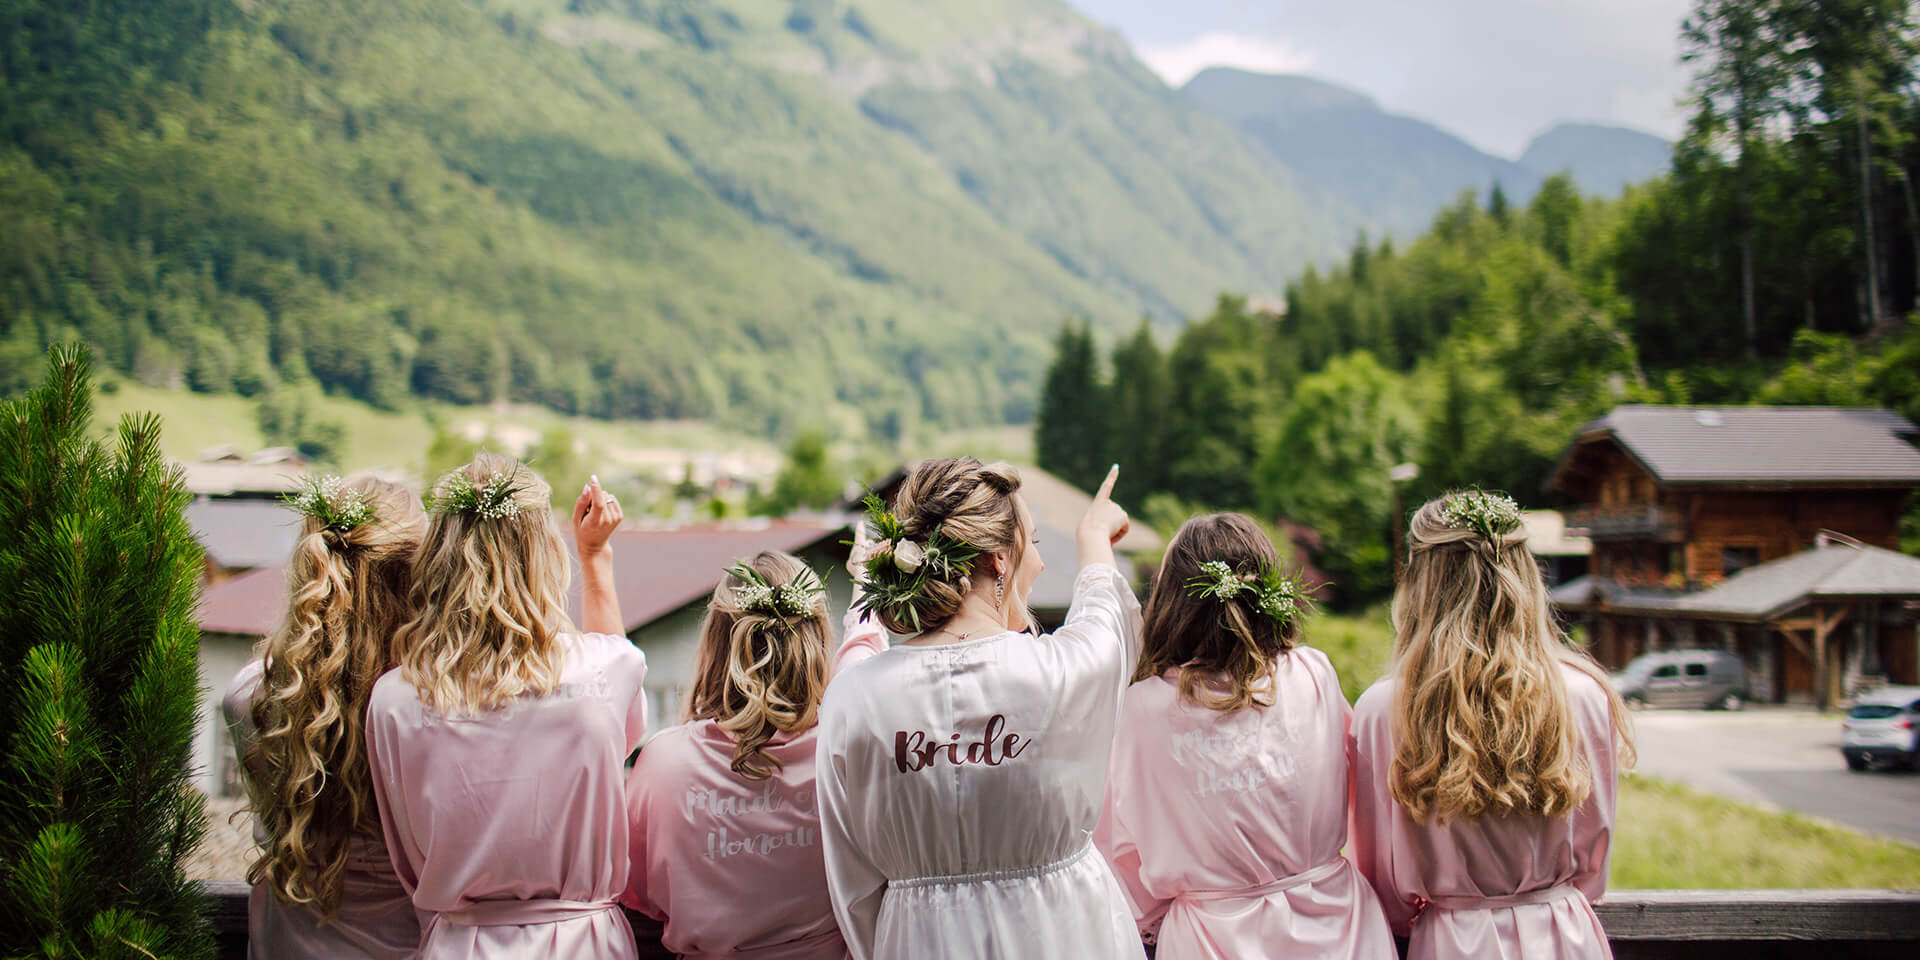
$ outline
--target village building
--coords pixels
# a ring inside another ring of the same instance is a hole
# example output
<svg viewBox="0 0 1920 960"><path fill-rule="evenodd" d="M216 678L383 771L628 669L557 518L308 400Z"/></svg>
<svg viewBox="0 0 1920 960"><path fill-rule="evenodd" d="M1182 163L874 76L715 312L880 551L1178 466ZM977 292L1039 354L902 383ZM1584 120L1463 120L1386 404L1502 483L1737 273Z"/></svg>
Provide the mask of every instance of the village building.
<svg viewBox="0 0 1920 960"><path fill-rule="evenodd" d="M1915 424L1879 409L1763 406L1711 408L1628 405L1583 427L1554 470L1548 486L1582 505L1567 515L1567 528L1592 540L1590 571L1553 589L1553 602L1568 622L1584 627L1591 650L1604 666L1617 669L1644 652L1709 646L1737 652L1746 664L1751 696L1762 701L1809 700L1825 705L1875 681L1914 683L1916 666L1916 601L1920 601L1920 560L1898 554L1900 518L1920 476Z"/></svg>

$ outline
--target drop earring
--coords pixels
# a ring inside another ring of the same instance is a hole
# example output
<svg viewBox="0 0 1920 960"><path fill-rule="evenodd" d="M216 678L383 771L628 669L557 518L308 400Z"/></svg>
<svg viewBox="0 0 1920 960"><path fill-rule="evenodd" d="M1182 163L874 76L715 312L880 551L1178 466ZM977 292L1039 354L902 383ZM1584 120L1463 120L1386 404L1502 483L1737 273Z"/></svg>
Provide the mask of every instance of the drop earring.
<svg viewBox="0 0 1920 960"><path fill-rule="evenodd" d="M1004 607L1004 596L1006 583L1004 574L996 574L995 602L997 611Z"/></svg>

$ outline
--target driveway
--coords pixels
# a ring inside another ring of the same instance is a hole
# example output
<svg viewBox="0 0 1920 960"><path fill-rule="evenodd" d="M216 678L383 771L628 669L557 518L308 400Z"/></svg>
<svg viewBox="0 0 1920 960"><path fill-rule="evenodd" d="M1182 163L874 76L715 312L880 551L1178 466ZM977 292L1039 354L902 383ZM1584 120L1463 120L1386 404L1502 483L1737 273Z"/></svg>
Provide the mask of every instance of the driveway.
<svg viewBox="0 0 1920 960"><path fill-rule="evenodd" d="M1820 715L1806 709L1761 707L1735 713L1652 709L1634 714L1639 752L1638 772L1681 783L1744 802L1796 812L1920 845L1920 775L1908 772L1849 772L1839 751L1841 714Z"/></svg>

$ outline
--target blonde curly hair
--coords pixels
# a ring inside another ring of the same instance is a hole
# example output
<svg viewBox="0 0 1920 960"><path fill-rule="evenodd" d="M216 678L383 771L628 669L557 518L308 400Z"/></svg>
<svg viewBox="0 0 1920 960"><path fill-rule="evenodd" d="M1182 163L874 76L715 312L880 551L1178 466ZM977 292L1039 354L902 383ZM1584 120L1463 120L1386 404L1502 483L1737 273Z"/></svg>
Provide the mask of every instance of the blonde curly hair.
<svg viewBox="0 0 1920 960"><path fill-rule="evenodd" d="M348 840L354 833L379 837L380 827L362 726L373 683L398 660L394 633L405 617L411 562L425 523L419 500L402 487L375 479L357 479L339 485L372 511L372 520L347 526L306 515L289 567L289 606L281 624L262 642L263 674L250 707L259 733L246 752L254 813L266 838L260 856L249 866L248 882L264 885L283 902L306 907L324 919L334 917L340 906Z"/></svg>
<svg viewBox="0 0 1920 960"><path fill-rule="evenodd" d="M830 629L824 593L815 593L809 613L786 617L742 604L739 591L749 584L729 573L716 588L708 605L686 720L712 719L736 741L730 768L750 780L766 780L781 768L780 762L765 751L765 745L780 733L797 733L816 725L818 708L829 679ZM747 564L765 584L774 588L798 582L817 582L817 575L802 561L786 552L762 551Z"/></svg>
<svg viewBox="0 0 1920 960"><path fill-rule="evenodd" d="M485 488L503 478L512 509L491 515L470 509L438 509L433 514L415 558L409 605L415 615L399 629L402 676L415 688L422 706L449 715L469 714L502 708L523 696L545 696L557 689L564 664L560 638L575 631L564 607L572 572L568 552L553 518L548 484L518 460L483 452L436 485L435 503L446 502L442 491L459 476L474 488Z"/></svg>
<svg viewBox="0 0 1920 960"><path fill-rule="evenodd" d="M1565 665L1594 678L1607 693L1615 734L1624 751L1622 767L1632 764L1633 748L1624 705L1602 669L1584 653L1572 648L1553 620L1543 578L1525 543L1524 527L1490 533L1447 522L1449 495L1424 504L1411 519L1408 561L1392 607L1396 634L1394 673L1399 683L1393 714L1395 753L1389 782L1394 798L1420 823L1520 814L1565 815L1589 798L1593 784L1561 669Z"/></svg>

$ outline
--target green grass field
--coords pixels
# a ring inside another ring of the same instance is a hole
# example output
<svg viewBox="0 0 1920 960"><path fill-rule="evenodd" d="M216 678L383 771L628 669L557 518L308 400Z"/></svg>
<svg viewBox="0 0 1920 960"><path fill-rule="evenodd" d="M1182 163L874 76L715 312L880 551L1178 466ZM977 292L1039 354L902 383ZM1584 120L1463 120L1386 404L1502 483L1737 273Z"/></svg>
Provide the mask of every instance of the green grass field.
<svg viewBox="0 0 1920 960"><path fill-rule="evenodd" d="M1620 784L1611 884L1616 889L1860 888L1920 888L1920 848L1791 814L1764 810L1658 779L1629 775ZM1391 656L1392 634L1384 607L1356 616L1320 615L1307 623L1306 641L1329 655L1351 700L1386 673Z"/></svg>

